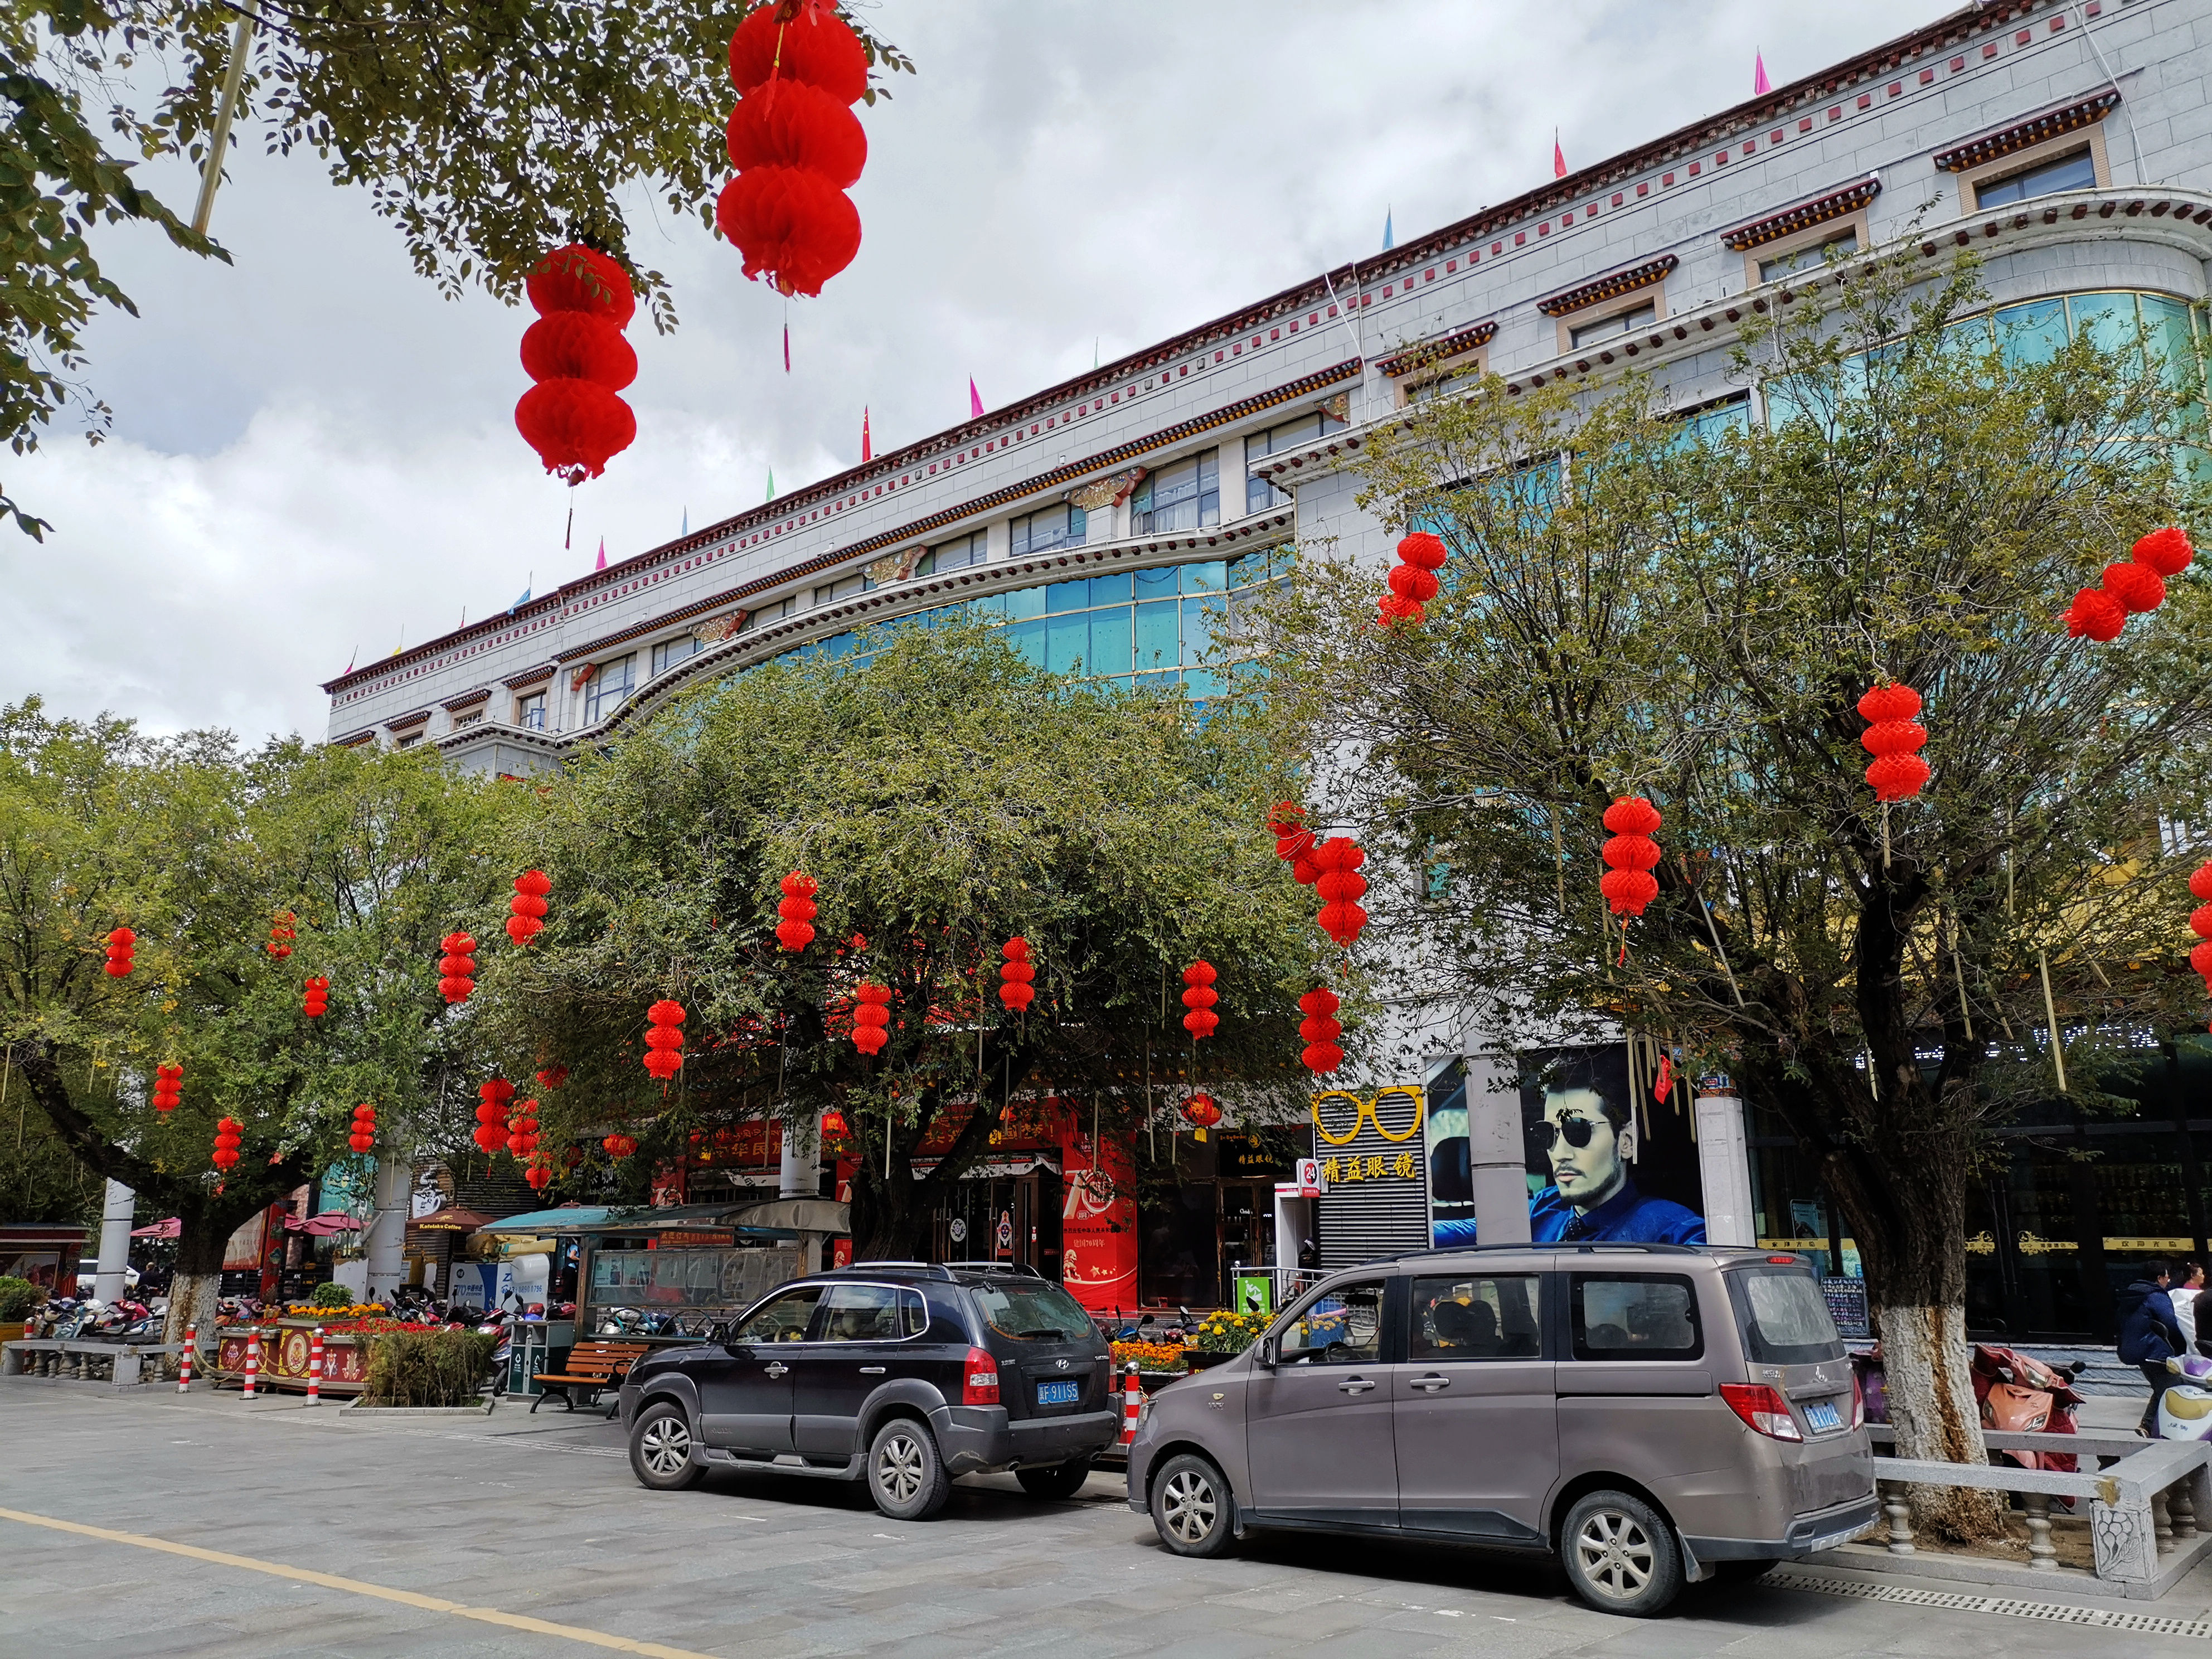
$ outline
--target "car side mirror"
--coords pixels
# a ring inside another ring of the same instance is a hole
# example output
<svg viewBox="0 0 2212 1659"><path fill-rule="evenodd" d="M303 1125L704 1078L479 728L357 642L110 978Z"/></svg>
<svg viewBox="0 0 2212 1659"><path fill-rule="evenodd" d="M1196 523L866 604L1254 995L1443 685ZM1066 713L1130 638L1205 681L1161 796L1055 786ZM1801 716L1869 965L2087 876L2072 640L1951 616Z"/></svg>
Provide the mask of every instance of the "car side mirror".
<svg viewBox="0 0 2212 1659"><path fill-rule="evenodd" d="M1271 1370L1275 1369L1278 1362L1276 1343L1273 1336L1262 1339L1255 1346L1255 1361L1261 1367Z"/></svg>

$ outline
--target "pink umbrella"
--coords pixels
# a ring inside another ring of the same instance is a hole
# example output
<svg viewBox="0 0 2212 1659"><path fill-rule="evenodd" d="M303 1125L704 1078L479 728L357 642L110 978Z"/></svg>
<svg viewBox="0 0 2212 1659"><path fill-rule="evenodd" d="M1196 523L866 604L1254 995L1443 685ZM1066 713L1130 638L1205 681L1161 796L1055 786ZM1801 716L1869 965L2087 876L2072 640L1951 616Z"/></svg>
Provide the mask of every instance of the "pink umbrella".
<svg viewBox="0 0 2212 1659"><path fill-rule="evenodd" d="M179 1239L181 1232L180 1220L177 1218L169 1218L141 1228L133 1230L130 1236L134 1238L146 1238L167 1240Z"/></svg>
<svg viewBox="0 0 2212 1659"><path fill-rule="evenodd" d="M287 1217L283 1224L286 1231L320 1237L344 1232L362 1231L362 1224L349 1213L341 1211L329 1211L300 1220Z"/></svg>

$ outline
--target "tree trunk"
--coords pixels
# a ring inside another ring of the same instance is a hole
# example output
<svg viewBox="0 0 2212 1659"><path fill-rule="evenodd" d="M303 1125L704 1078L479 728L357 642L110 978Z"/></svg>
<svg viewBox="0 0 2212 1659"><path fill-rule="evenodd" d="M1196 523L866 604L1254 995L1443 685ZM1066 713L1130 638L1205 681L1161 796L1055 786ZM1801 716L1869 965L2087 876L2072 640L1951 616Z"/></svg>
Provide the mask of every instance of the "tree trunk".
<svg viewBox="0 0 2212 1659"><path fill-rule="evenodd" d="M1878 1315L1889 1413L1899 1456L1971 1464L1988 1462L1972 1379L1962 1306L1882 1305ZM1914 1523L1960 1542L1979 1541L2004 1535L2002 1498L1997 1494L1964 1488L1916 1486L1908 1490Z"/></svg>
<svg viewBox="0 0 2212 1659"><path fill-rule="evenodd" d="M177 1256L163 1337L164 1343L174 1344L193 1340L193 1334L212 1325L219 1302L220 1275L228 1231L216 1231L204 1213L181 1217Z"/></svg>

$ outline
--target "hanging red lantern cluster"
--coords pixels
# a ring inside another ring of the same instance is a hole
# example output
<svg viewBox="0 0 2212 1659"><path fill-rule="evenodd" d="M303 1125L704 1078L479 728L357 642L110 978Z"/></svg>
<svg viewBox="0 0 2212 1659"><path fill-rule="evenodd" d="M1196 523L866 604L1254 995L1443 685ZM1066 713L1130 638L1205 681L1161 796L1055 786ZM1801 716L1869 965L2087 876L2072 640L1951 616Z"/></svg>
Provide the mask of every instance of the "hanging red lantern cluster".
<svg viewBox="0 0 2212 1659"><path fill-rule="evenodd" d="M665 1084L683 1066L684 1033L681 1028L687 1014L680 1004L670 1000L660 1000L650 1006L647 1016L651 1027L645 1038L647 1052L643 1058L644 1066L653 1077Z"/></svg>
<svg viewBox="0 0 2212 1659"><path fill-rule="evenodd" d="M635 1139L627 1134L617 1132L603 1138L602 1146L611 1160L621 1161L634 1154L638 1147Z"/></svg>
<svg viewBox="0 0 2212 1659"><path fill-rule="evenodd" d="M151 1103L155 1112L165 1115L174 1110L180 1103L181 1081L184 1069L179 1062L157 1064Z"/></svg>
<svg viewBox="0 0 2212 1659"><path fill-rule="evenodd" d="M1321 842L1313 854L1317 870L1315 890L1323 902L1318 918L1320 927L1340 946L1349 948L1357 939L1368 919L1368 913L1356 902L1367 891L1368 883L1358 872L1364 860L1364 852L1349 837L1337 836Z"/></svg>
<svg viewBox="0 0 2212 1659"><path fill-rule="evenodd" d="M1186 988L1181 1000L1188 1011L1182 1023L1195 1041L1211 1036L1218 1026L1218 1016L1212 1012L1219 999L1212 988L1218 976L1215 969L1206 961L1199 959L1182 969L1182 979Z"/></svg>
<svg viewBox="0 0 2212 1659"><path fill-rule="evenodd" d="M476 940L464 931L447 934L441 941L442 956L439 964L441 975L440 990L447 1003L453 1006L467 1000L474 988Z"/></svg>
<svg viewBox="0 0 2212 1659"><path fill-rule="evenodd" d="M240 1158L240 1147L242 1144L242 1125L227 1115L220 1119L214 1141L212 1161L216 1167L226 1172L237 1165Z"/></svg>
<svg viewBox="0 0 2212 1659"><path fill-rule="evenodd" d="M375 1109L372 1103L363 1103L354 1109L348 1141L351 1150L357 1153L368 1152L375 1144L376 1121Z"/></svg>
<svg viewBox="0 0 2212 1659"><path fill-rule="evenodd" d="M273 958L281 960L291 956L296 933L293 924L297 918L290 911L283 911L276 914L270 927L266 948L268 954Z"/></svg>
<svg viewBox="0 0 2212 1659"><path fill-rule="evenodd" d="M106 936L104 972L111 977L126 977L133 970L136 933L129 927L117 927Z"/></svg>
<svg viewBox="0 0 2212 1659"><path fill-rule="evenodd" d="M1305 1046L1302 1057L1303 1064L1318 1074L1335 1071L1343 1060L1343 1052L1338 1042L1343 1026L1334 1017L1341 1004L1338 996L1326 987L1318 987L1301 996L1298 1006L1306 1017L1298 1028Z"/></svg>
<svg viewBox="0 0 2212 1659"><path fill-rule="evenodd" d="M1380 622L1384 627L1398 622L1419 623L1424 619L1425 603L1436 598L1441 588L1437 573L1447 561L1448 552L1441 538L1430 532L1416 532L1402 538L1396 549L1400 562L1389 572L1389 591L1380 601Z"/></svg>
<svg viewBox="0 0 2212 1659"><path fill-rule="evenodd" d="M1016 1013L1024 1012L1034 1000L1035 969L1030 959L1030 947L1025 939L1017 935L1002 945L1001 983L999 993L1005 1006Z"/></svg>
<svg viewBox="0 0 2212 1659"><path fill-rule="evenodd" d="M848 1133L847 1122L841 1111L832 1109L823 1115L820 1126L822 1137L826 1141L842 1140Z"/></svg>
<svg viewBox="0 0 2212 1659"><path fill-rule="evenodd" d="M1600 886L1613 914L1639 917L1659 891L1656 879L1650 872L1660 862L1661 850L1650 834L1662 823L1662 815L1645 797L1618 797L1602 816L1605 827L1614 833L1602 848L1602 858L1608 867Z"/></svg>
<svg viewBox="0 0 2212 1659"><path fill-rule="evenodd" d="M2129 616L2158 609L2166 598L2165 580L2185 570L2193 559L2193 550L2186 533L2172 526L2147 535L2134 543L2129 560L2106 566L2099 587L2080 589L2065 616L2069 635L2107 643L2119 637Z"/></svg>
<svg viewBox="0 0 2212 1659"><path fill-rule="evenodd" d="M1223 1115L1222 1109L1213 1097L1202 1091L1194 1091L1184 1099L1179 1109L1181 1115L1195 1127L1202 1130L1209 1128L1220 1122Z"/></svg>
<svg viewBox="0 0 2212 1659"><path fill-rule="evenodd" d="M566 1066L556 1064L536 1073L536 1079L543 1089L556 1090L566 1082L568 1073Z"/></svg>
<svg viewBox="0 0 2212 1659"><path fill-rule="evenodd" d="M510 918L504 926L512 942L518 945L526 945L541 931L549 908L546 895L550 891L551 881L543 872L532 869L517 877L514 883L514 895L510 900Z"/></svg>
<svg viewBox="0 0 2212 1659"><path fill-rule="evenodd" d="M858 1049L872 1056L878 1054L888 1042L889 1006L892 995L888 987L863 981L853 992L852 1039Z"/></svg>
<svg viewBox="0 0 2212 1659"><path fill-rule="evenodd" d="M526 290L540 319L524 334L521 362L536 384L519 400L515 424L549 471L573 486L602 474L608 460L635 441L637 427L633 411L617 393L636 378L638 359L622 331L635 313L635 298L628 274L610 257L579 243L549 252L526 276Z"/></svg>
<svg viewBox="0 0 2212 1659"><path fill-rule="evenodd" d="M507 1125L507 1150L519 1159L537 1152L539 1142L537 1102L526 1099L516 1103Z"/></svg>
<svg viewBox="0 0 2212 1659"><path fill-rule="evenodd" d="M544 1152L534 1152L530 1157L524 1172L525 1178L534 1192L542 1192L552 1179L554 1172L550 1158Z"/></svg>
<svg viewBox="0 0 2212 1659"><path fill-rule="evenodd" d="M782 878L780 885L783 896L778 904L779 922L775 931L781 949L794 951L802 951L814 939L816 931L811 924L818 912L813 896L818 890L818 882L802 872L795 870Z"/></svg>
<svg viewBox="0 0 2212 1659"><path fill-rule="evenodd" d="M495 1154L504 1148L507 1138L507 1103L514 1095L514 1086L502 1079L492 1078L479 1085L480 1103L475 1113L478 1126L472 1136L476 1145L487 1154Z"/></svg>
<svg viewBox="0 0 2212 1659"><path fill-rule="evenodd" d="M327 977L310 976L304 981L302 1013L306 1018L319 1018L327 1012L327 1002L330 982Z"/></svg>
<svg viewBox="0 0 2212 1659"><path fill-rule="evenodd" d="M740 99L727 124L727 149L738 173L723 190L717 204L716 225L742 254L744 274L755 281L765 274L781 294L817 296L823 283L848 266L858 252L862 231L857 210L844 191L860 178L866 159L866 136L851 107L867 89L866 48L825 0L771 0L750 11L733 33L730 52L731 76Z"/></svg>
<svg viewBox="0 0 2212 1659"><path fill-rule="evenodd" d="M1916 798L1930 777L1930 768L1917 751L1927 742L1928 732L1916 718L1923 703L1920 693L1908 686L1895 683L1872 687L1857 702L1858 713L1871 724L1861 738L1863 747L1874 757L1864 775L1880 803L1888 804Z"/></svg>
<svg viewBox="0 0 2212 1659"><path fill-rule="evenodd" d="M2208 860L2193 873L2189 881L2190 892L2200 902L2191 915L2190 924L2200 941L2190 952L2190 966L2204 979L2208 998L2212 996L2212 860Z"/></svg>
<svg viewBox="0 0 2212 1659"><path fill-rule="evenodd" d="M1267 826L1276 837L1276 856L1290 866L1295 880L1301 885L1311 885L1317 878L1321 870L1315 860L1316 838L1305 823L1305 808L1294 802L1279 802L1270 815Z"/></svg>

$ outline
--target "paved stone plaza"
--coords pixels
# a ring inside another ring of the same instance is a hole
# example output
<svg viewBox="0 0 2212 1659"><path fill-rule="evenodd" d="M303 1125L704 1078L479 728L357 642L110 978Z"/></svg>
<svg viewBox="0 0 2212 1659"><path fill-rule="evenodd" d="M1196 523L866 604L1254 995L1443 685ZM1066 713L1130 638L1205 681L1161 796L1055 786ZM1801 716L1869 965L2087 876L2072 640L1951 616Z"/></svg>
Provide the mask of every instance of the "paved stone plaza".
<svg viewBox="0 0 2212 1659"><path fill-rule="evenodd" d="M594 1414L500 1408L488 1419L353 1424L288 1397L246 1406L235 1394L111 1397L46 1386L0 1385L0 1656L19 1659L78 1653L437 1658L616 1652L737 1656L1229 1655L1615 1654L1655 1659L1736 1652L1762 1659L1848 1659L1848 1656L2212 1656L2208 1641L1783 1589L1690 1591L1673 1617L1639 1625L1583 1610L1545 1570L1502 1557L1277 1536L1211 1564L1170 1558L1103 1474L1074 1502L1039 1504L1004 1477L961 1482L945 1516L923 1526L885 1522L855 1488L763 1476L715 1477L691 1493L652 1494L632 1480L616 1427ZM2154 1617L2203 1620L2210 1595L2202 1571L2162 1603L2102 1602L2069 1592L2052 1598Z"/></svg>

